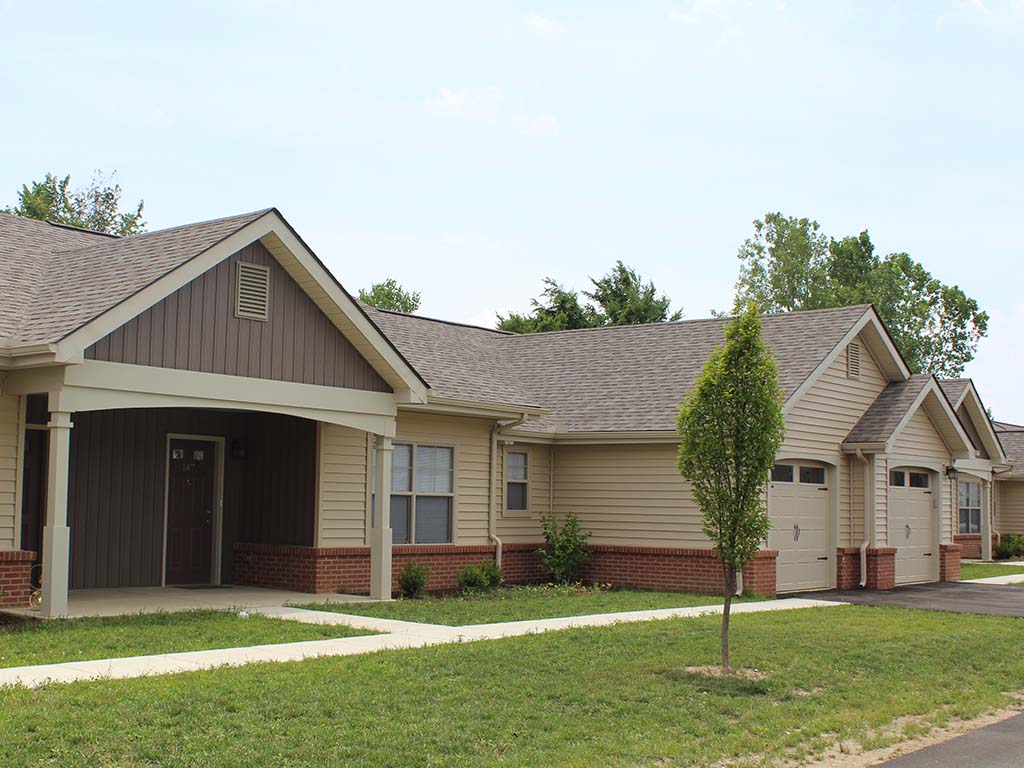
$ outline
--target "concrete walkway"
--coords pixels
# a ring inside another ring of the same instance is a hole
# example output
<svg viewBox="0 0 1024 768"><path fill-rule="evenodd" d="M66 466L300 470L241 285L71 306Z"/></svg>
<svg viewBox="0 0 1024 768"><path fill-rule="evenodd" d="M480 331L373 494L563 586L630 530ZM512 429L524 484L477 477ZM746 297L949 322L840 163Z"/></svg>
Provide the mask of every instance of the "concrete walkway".
<svg viewBox="0 0 1024 768"><path fill-rule="evenodd" d="M1024 715L1019 715L1003 721L880 764L880 768L948 768L952 766L970 766L974 768L1020 768L1024 751Z"/></svg>
<svg viewBox="0 0 1024 768"><path fill-rule="evenodd" d="M312 657L355 655L387 650L510 637L578 627L608 626L612 624L720 614L723 607L715 605L674 609L664 609L455 627L425 624L280 606L257 609L265 615L291 621L349 626L385 633L371 636L133 657L0 669L0 685L40 686L50 682L67 682L95 679L121 679L183 672L263 662L298 661ZM833 607L841 604L813 599L789 598L733 605L733 614L769 612L817 607Z"/></svg>

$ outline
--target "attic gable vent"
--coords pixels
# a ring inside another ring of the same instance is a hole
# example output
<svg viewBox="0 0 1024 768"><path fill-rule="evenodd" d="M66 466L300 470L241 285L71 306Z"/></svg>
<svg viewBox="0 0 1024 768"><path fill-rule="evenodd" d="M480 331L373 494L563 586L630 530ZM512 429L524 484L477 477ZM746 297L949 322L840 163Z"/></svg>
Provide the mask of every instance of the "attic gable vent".
<svg viewBox="0 0 1024 768"><path fill-rule="evenodd" d="M242 262L238 262L235 299L235 316L240 318L264 321L268 320L269 308L270 272L266 266Z"/></svg>
<svg viewBox="0 0 1024 768"><path fill-rule="evenodd" d="M847 374L848 378L858 379L860 377L861 365L861 345L857 342L851 342L847 348Z"/></svg>

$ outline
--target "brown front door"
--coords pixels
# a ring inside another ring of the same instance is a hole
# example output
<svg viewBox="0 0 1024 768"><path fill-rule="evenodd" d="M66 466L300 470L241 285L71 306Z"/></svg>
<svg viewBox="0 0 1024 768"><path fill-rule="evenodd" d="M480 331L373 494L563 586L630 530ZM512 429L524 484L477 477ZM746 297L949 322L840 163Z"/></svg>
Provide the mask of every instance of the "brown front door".
<svg viewBox="0 0 1024 768"><path fill-rule="evenodd" d="M187 439L170 439L166 553L166 584L172 585L211 584L216 499L216 444L210 441Z"/></svg>

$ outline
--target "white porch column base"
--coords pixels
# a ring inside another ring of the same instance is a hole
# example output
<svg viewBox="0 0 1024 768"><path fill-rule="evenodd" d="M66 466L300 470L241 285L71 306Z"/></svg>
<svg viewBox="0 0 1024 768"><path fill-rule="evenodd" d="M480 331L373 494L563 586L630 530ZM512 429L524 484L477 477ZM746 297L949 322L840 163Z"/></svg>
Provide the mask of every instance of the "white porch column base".
<svg viewBox="0 0 1024 768"><path fill-rule="evenodd" d="M65 411L53 410L49 426L49 451L46 514L43 533L42 570L42 599L41 612L44 617L51 618L67 615L68 603L70 541L67 512L71 414Z"/></svg>
<svg viewBox="0 0 1024 768"><path fill-rule="evenodd" d="M374 494L374 524L371 530L371 572L370 595L373 599L389 600L392 596L392 531L390 524L391 473L393 444L390 438L377 436L376 453L376 470Z"/></svg>

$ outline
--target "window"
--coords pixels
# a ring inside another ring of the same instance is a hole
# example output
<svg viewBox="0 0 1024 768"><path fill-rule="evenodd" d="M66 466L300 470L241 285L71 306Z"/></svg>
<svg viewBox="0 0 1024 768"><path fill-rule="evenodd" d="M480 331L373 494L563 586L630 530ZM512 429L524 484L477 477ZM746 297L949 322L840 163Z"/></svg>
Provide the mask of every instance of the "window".
<svg viewBox="0 0 1024 768"><path fill-rule="evenodd" d="M958 485L959 533L964 534L981 533L981 486L980 482L960 481Z"/></svg>
<svg viewBox="0 0 1024 768"><path fill-rule="evenodd" d="M390 513L394 544L410 544L451 543L453 539L454 461L454 448L445 446L394 443L392 455ZM372 473L374 485L376 476L376 453L375 451ZM371 526L374 523L371 505Z"/></svg>
<svg viewBox="0 0 1024 768"><path fill-rule="evenodd" d="M270 270L266 266L239 261L237 265L235 303L235 315L239 318L264 321L268 320L269 308Z"/></svg>
<svg viewBox="0 0 1024 768"><path fill-rule="evenodd" d="M904 487L906 484L906 472L899 470L891 470L889 474L889 485L892 487Z"/></svg>
<svg viewBox="0 0 1024 768"><path fill-rule="evenodd" d="M775 464L772 469L771 474L771 480L774 482L781 482L792 483L794 479L794 466L787 464Z"/></svg>
<svg viewBox="0 0 1024 768"><path fill-rule="evenodd" d="M929 474L926 472L914 472L912 471L908 473L909 481L909 486L912 488L925 489L929 488Z"/></svg>
<svg viewBox="0 0 1024 768"><path fill-rule="evenodd" d="M855 342L851 342L847 348L847 372L848 378L856 379L860 379L861 357L861 348L859 343Z"/></svg>
<svg viewBox="0 0 1024 768"><path fill-rule="evenodd" d="M508 452L506 462L506 511L528 511L528 452Z"/></svg>
<svg viewBox="0 0 1024 768"><path fill-rule="evenodd" d="M808 484L823 485L825 482L825 470L823 467L801 466L799 472L799 482L802 484Z"/></svg>

